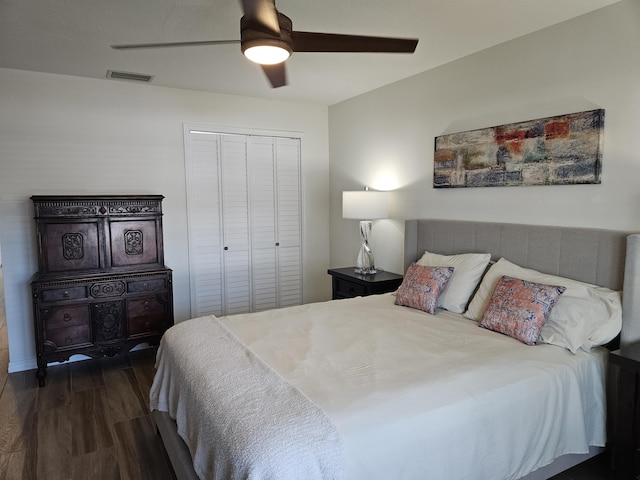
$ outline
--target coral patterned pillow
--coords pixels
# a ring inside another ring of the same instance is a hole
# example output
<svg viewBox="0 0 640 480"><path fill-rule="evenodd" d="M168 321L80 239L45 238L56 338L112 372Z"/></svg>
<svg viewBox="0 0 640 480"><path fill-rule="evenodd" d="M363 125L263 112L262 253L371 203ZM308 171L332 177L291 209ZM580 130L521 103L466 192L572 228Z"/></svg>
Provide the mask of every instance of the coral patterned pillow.
<svg viewBox="0 0 640 480"><path fill-rule="evenodd" d="M546 285L510 277L505 275L500 279L495 287L480 324L480 326L512 337L528 345L535 345L542 327L548 318L552 309L566 288L562 286Z"/></svg>
<svg viewBox="0 0 640 480"><path fill-rule="evenodd" d="M419 309L431 314L435 314L438 297L443 290L450 278L454 270L454 267L426 267L414 263L408 267L405 277L397 293L395 304L409 307Z"/></svg>

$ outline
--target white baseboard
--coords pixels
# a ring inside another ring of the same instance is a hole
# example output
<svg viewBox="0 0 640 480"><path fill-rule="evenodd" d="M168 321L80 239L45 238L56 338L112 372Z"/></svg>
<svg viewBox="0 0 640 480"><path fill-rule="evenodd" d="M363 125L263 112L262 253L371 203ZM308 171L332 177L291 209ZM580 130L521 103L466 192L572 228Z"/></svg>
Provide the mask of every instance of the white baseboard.
<svg viewBox="0 0 640 480"><path fill-rule="evenodd" d="M9 361L8 372L13 373L23 371L35 369L37 368L37 363L35 358L28 359L17 361Z"/></svg>

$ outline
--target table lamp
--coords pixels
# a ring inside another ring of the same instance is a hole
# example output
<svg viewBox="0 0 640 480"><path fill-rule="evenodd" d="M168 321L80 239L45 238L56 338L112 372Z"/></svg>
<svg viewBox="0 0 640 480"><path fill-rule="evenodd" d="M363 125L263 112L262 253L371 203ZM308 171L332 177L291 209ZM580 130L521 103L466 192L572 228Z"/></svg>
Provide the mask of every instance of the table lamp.
<svg viewBox="0 0 640 480"><path fill-rule="evenodd" d="M374 257L369 244L372 226L372 220L388 218L388 192L382 191L370 191L366 186L364 191L343 191L343 218L348 219L356 219L360 220L360 235L362 244L357 259L355 273L366 275L375 274L376 272Z"/></svg>

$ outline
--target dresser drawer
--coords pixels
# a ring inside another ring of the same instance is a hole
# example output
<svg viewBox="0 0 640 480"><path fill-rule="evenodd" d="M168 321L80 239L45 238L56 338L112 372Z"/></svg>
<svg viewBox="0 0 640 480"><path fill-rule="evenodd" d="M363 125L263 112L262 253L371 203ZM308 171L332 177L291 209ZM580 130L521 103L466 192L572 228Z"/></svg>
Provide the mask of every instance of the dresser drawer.
<svg viewBox="0 0 640 480"><path fill-rule="evenodd" d="M129 293L148 292L153 292L165 289L166 287L166 280L164 276L159 278L151 278L143 280L130 281L128 284L127 289Z"/></svg>
<svg viewBox="0 0 640 480"><path fill-rule="evenodd" d="M139 299L132 299L127 301L128 323L128 332L130 336L140 334L160 331L166 329L168 325L166 326L167 314L165 305L155 297L147 297Z"/></svg>
<svg viewBox="0 0 640 480"><path fill-rule="evenodd" d="M89 309L88 305L82 305L78 306L74 306L55 308L52 315L45 320L46 330L52 329L63 328L68 326L85 325L89 326Z"/></svg>
<svg viewBox="0 0 640 480"><path fill-rule="evenodd" d="M61 328L47 328L45 332L45 346L55 349L83 344L87 344L91 342L90 333L90 328L88 324L84 325L78 325Z"/></svg>
<svg viewBox="0 0 640 480"><path fill-rule="evenodd" d="M76 286L74 287L63 288L47 289L43 289L41 292L41 297L43 302L52 302L87 298L87 290L85 286Z"/></svg>
<svg viewBox="0 0 640 480"><path fill-rule="evenodd" d="M125 293L125 282L121 280L107 280L93 283L90 288L90 293L93 298L100 299L104 299L121 296Z"/></svg>

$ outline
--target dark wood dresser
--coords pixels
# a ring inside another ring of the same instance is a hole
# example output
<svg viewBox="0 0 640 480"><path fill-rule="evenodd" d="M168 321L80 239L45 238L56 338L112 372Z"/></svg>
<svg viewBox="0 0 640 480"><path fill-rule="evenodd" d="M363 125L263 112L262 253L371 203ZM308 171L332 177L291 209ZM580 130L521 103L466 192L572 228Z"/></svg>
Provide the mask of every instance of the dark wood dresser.
<svg viewBox="0 0 640 480"><path fill-rule="evenodd" d="M140 343L157 344L165 330L173 324L172 271L164 265L162 222L162 195L116 196L33 196L36 226L39 270L31 284L34 307L35 337L38 369L36 374L40 386L44 386L48 362L65 361L76 353L95 357L124 353Z"/></svg>

